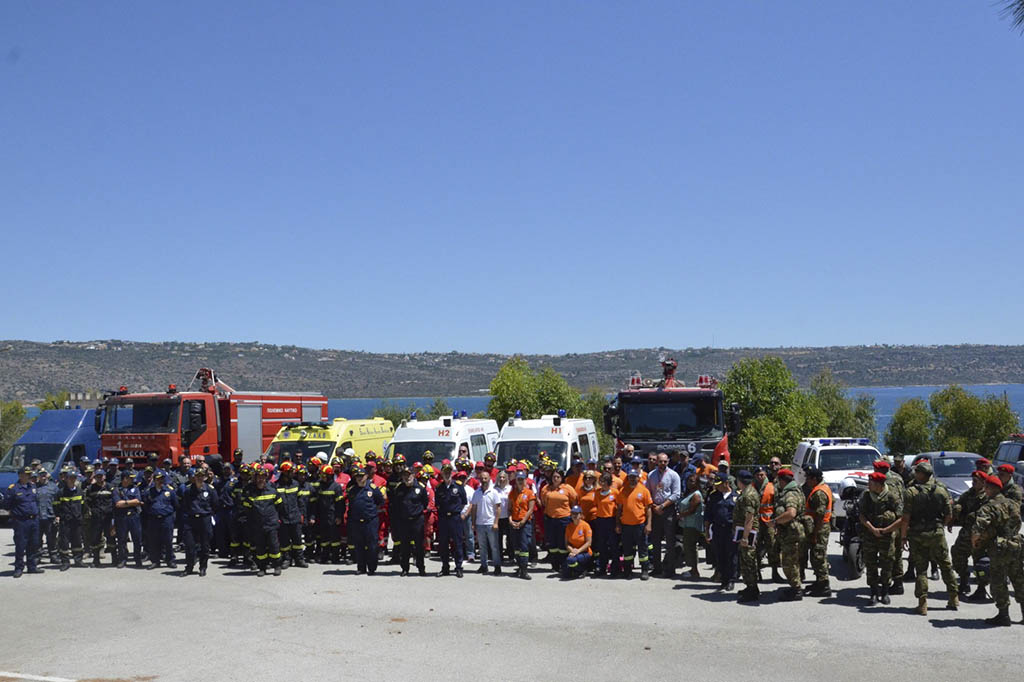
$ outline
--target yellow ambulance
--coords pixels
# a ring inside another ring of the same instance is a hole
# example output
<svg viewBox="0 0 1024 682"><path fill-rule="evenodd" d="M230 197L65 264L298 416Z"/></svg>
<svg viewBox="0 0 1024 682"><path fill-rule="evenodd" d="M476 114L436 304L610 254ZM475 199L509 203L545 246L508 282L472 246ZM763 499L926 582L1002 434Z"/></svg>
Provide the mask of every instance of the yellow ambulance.
<svg viewBox="0 0 1024 682"><path fill-rule="evenodd" d="M382 455L395 431L391 421L380 418L350 420L336 417L333 421L284 423L266 452L280 462L285 455L290 455L293 462L305 464L311 457L319 456L321 460L330 461L336 450L353 449L358 460L363 462L367 452L371 451Z"/></svg>

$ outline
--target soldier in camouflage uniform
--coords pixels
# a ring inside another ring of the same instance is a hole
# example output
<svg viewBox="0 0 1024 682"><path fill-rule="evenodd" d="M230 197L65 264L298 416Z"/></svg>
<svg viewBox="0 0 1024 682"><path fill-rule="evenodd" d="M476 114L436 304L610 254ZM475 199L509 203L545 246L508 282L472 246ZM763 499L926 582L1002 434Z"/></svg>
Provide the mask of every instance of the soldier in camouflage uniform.
<svg viewBox="0 0 1024 682"><path fill-rule="evenodd" d="M812 487L807 499L805 516L809 519L807 542L811 567L815 575L815 582L804 590L805 595L824 597L831 596L827 550L831 529L831 521L834 501L830 488L823 481L823 475L820 469L809 467L806 471L806 480Z"/></svg>
<svg viewBox="0 0 1024 682"><path fill-rule="evenodd" d="M772 580L776 582L782 582L782 578L778 572L780 563L778 546L776 540L775 528L770 522L774 511L775 489L773 482L769 480L765 467L757 466L754 472L754 483L761 500L757 538L756 538L758 561L760 567L760 561L766 557L772 572Z"/></svg>
<svg viewBox="0 0 1024 682"><path fill-rule="evenodd" d="M760 501L760 497L753 483L753 476L748 470L743 470L738 473L737 478L740 493L733 512L733 520L734 528L742 528L737 539L739 546L738 550L740 577L745 586L738 596L738 602L750 602L759 600L759 568L756 544L756 538L751 538L751 533L757 533Z"/></svg>
<svg viewBox="0 0 1024 682"><path fill-rule="evenodd" d="M780 595L782 601L797 601L803 598L801 587L801 546L804 539L804 525L802 519L805 509L805 497L799 485L795 483L793 473L790 469L780 469L776 476L776 500L772 525L775 527L780 550L780 561L783 572L789 584Z"/></svg>
<svg viewBox="0 0 1024 682"><path fill-rule="evenodd" d="M902 534L902 523L894 530L893 539L892 564L890 569L891 581L887 591L888 595L900 595L904 594L903 578L904 574L903 555L902 557L904 536ZM899 501L901 507L905 506L905 497L906 487L905 480L902 474L892 469L887 461L883 459L873 462L874 471L885 474L887 490ZM903 459L901 455L898 460L903 467Z"/></svg>
<svg viewBox="0 0 1024 682"><path fill-rule="evenodd" d="M943 527L952 522L952 505L947 488L933 479L933 470L930 461L922 460L915 465L914 470L916 482L906 493L903 521L903 529L907 534L910 551L910 558L916 573L915 596L919 599L916 613L927 616L928 565L931 560L938 564L948 595L947 607L955 611L959 604L956 578L953 573Z"/></svg>
<svg viewBox="0 0 1024 682"><path fill-rule="evenodd" d="M1024 554L1022 539L1019 534L1021 526L1020 503L1004 496L1002 481L996 476L988 476L986 480L986 493L988 500L977 513L971 542L975 548L988 548L991 558L991 570L992 591L998 611L997 615L985 620L989 625L1006 626L1012 625L1009 615L1009 595L1007 579L1013 584L1015 597L1024 614L1024 568L1021 561Z"/></svg>
<svg viewBox="0 0 1024 682"><path fill-rule="evenodd" d="M1024 502L1024 492L1019 485L1013 482L1013 474L1016 472L1014 466L1010 464L1002 464L997 469L996 474L1000 480L1003 486L1002 491L1003 496L1012 501L1017 503L1018 507Z"/></svg>
<svg viewBox="0 0 1024 682"><path fill-rule="evenodd" d="M903 506L902 497L896 494L888 484L886 474L878 470L869 475L869 489L861 494L859 502L862 550L867 574L867 582L871 592L871 603L880 602L886 605L890 604L889 587L896 543L894 533L902 524Z"/></svg>
<svg viewBox="0 0 1024 682"><path fill-rule="evenodd" d="M973 554L977 566L981 551L972 549L972 536L976 513L987 500L985 493L985 472L976 469L972 476L972 486L959 497L953 508L954 523L960 526L960 530L951 548L951 559L953 568L958 577L960 595L967 600L982 599L985 594L985 581L979 573L976 595L967 596L969 581L969 561Z"/></svg>

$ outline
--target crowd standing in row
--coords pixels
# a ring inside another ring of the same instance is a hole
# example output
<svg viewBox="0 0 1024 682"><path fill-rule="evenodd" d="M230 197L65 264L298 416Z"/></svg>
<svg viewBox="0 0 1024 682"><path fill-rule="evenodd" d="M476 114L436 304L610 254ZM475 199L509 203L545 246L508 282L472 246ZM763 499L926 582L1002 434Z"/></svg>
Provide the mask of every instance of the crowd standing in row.
<svg viewBox="0 0 1024 682"><path fill-rule="evenodd" d="M61 571L84 564L87 551L98 568L107 549L115 566L177 567L174 533L184 551L184 575L206 575L211 550L228 559L228 566L279 575L284 568L351 561L359 574L373 575L388 549L403 575L426 575L425 556L434 548L442 561L439 575L462 577L465 562L479 560L478 573L499 575L510 564L516 577L528 580L540 546L547 550L546 562L565 579L630 577L638 566L641 580L675 577L676 569L689 567L689 578L699 578L698 549L705 547L720 589L730 591L738 579L744 585L737 598L743 603L759 600L762 562L767 561L773 581L785 583L780 600L831 596L827 550L835 501L819 470L808 468L802 488L779 460L731 475L727 461L716 466L685 453L652 453L642 460L627 446L624 455L585 463L576 456L565 473L544 455L536 465L513 461L499 468L492 452L475 465L463 445L455 461L443 460L436 468L431 452L410 467L401 453L386 461L369 452L364 463L350 450L335 453L330 462L297 454L280 462L261 461L236 468L183 461L174 469L151 454L149 465L138 471L113 460L61 470L56 481L35 461L1 498L15 529L15 577L38 572L42 546ZM947 589L947 608L958 609L960 596L984 601L989 584L999 612L989 623L1009 625L1009 580L1018 603L1024 603L1024 545L1020 536L1021 488L1012 482L1012 466L994 471L987 460L979 460L973 487L954 503L943 485L934 479L929 461L918 462L910 472L899 456L892 465L879 459L857 506L871 603L889 604L912 572L919 613L927 613L929 565L937 568ZM943 531L956 523L961 529L950 554ZM974 595L967 594L972 559L978 582ZM911 571L903 571L903 548L909 547ZM803 586L806 563L814 574L813 583Z"/></svg>

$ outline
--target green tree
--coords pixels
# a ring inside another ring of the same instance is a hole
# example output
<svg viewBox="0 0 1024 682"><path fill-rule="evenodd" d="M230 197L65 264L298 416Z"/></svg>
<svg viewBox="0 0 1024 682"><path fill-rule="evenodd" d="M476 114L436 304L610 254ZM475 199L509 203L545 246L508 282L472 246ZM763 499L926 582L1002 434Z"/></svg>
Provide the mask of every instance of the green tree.
<svg viewBox="0 0 1024 682"><path fill-rule="evenodd" d="M404 419L408 419L409 415L417 409L414 403L410 402L403 407L396 402L388 401L382 401L378 407L374 409L372 416L382 418L391 421L396 428Z"/></svg>
<svg viewBox="0 0 1024 682"><path fill-rule="evenodd" d="M590 389L583 395L581 410L578 416L593 420L598 435L599 447L602 456L614 453L615 443L613 437L605 432L603 427L604 413L604 408L608 405L609 401L602 389L594 387Z"/></svg>
<svg viewBox="0 0 1024 682"><path fill-rule="evenodd" d="M830 369L825 368L811 379L810 392L826 415L828 420L826 435L834 437L844 436L855 437L877 438L876 426L874 416L874 399L866 394L853 399L848 398L846 386L834 377Z"/></svg>
<svg viewBox="0 0 1024 682"><path fill-rule="evenodd" d="M44 399L36 405L40 411L48 410L63 409L66 402L70 400L70 394L67 390L54 393L48 393Z"/></svg>
<svg viewBox="0 0 1024 682"><path fill-rule="evenodd" d="M541 405L538 396L536 377L526 360L520 356L515 356L503 365L492 380L489 387L491 398L487 411L488 415L501 425L518 410L522 410L522 415L527 418L540 416Z"/></svg>
<svg viewBox="0 0 1024 682"><path fill-rule="evenodd" d="M953 385L932 394L929 403L932 427L931 442L933 448L943 450L960 450L974 452L990 458L994 454L1000 441L1019 428L1019 418L1010 407L1007 396L988 396L983 398L968 392L961 386Z"/></svg>
<svg viewBox="0 0 1024 682"><path fill-rule="evenodd" d="M423 411L421 411L424 417L417 417L424 419L438 419L445 416L452 416L452 410L447 402L444 398L435 398L430 407Z"/></svg>
<svg viewBox="0 0 1024 682"><path fill-rule="evenodd" d="M536 374L534 383L540 414L557 414L559 410L564 409L568 417L578 417L582 410L582 400L579 392L571 387L565 379L552 368L547 367Z"/></svg>
<svg viewBox="0 0 1024 682"><path fill-rule="evenodd" d="M895 411L885 433L884 440L885 446L891 454L912 455L928 450L931 442L931 415L925 401L919 398L913 398L902 403Z"/></svg>
<svg viewBox="0 0 1024 682"><path fill-rule="evenodd" d="M9 402L0 402L0 457L6 454L15 441L25 432L33 420L27 419L25 410L17 400Z"/></svg>
<svg viewBox="0 0 1024 682"><path fill-rule="evenodd" d="M777 357L744 359L734 364L728 373L722 387L726 402L739 404L744 426L735 438L730 438L730 451L737 462L765 462L775 455L786 461L790 459L800 438L826 435L829 417L813 395L801 392L795 380L783 361Z"/></svg>

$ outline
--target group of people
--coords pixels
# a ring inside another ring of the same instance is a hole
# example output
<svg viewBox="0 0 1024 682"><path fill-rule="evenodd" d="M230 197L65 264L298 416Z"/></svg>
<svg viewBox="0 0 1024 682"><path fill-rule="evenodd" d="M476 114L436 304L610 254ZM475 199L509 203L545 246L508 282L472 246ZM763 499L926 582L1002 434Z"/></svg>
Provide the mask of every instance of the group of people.
<svg viewBox="0 0 1024 682"><path fill-rule="evenodd" d="M61 570L84 565L87 551L98 568L108 550L113 565L177 569L176 548L184 549L184 575L206 575L211 552L261 576L314 562L336 564L351 560L358 573L373 575L388 549L403 575L426 575L425 556L433 549L442 563L439 575L462 577L466 561L479 561L477 573L501 575L504 569L527 581L540 549L548 551L543 560L564 579L638 576L672 578L680 568L699 579L698 551L703 547L720 588L728 591L742 581L739 602L758 601L765 560L775 581L784 582L781 600L831 596L827 550L835 501L819 470L806 468L803 487L779 460L732 474L727 460L713 464L684 453L637 455L630 448L599 463L574 457L567 472L542 453L538 462L505 462L499 467L493 452L475 464L464 445L456 458L435 464L431 452L410 465L400 453L387 460L369 452L362 461L349 449L326 460L298 453L279 462L261 460L237 467L181 460L175 468L153 456L142 471L113 460L61 470L56 481L37 463L25 468L1 500L11 516L15 539L15 577L38 572L43 546ZM973 597L982 600L989 584L999 611L992 624L1009 624L1009 580L1019 603L1024 603L1024 553L1020 531L1021 492L1009 472L980 459L974 487L954 503L925 460L908 470L898 457L877 462L857 506L871 603L890 603L890 595L902 593L904 544L909 547L919 613L927 613L928 566L938 567L947 588L949 609L968 597L969 561L973 558L979 585ZM955 522L962 528L950 555L943 530ZM803 587L806 563L815 578Z"/></svg>

